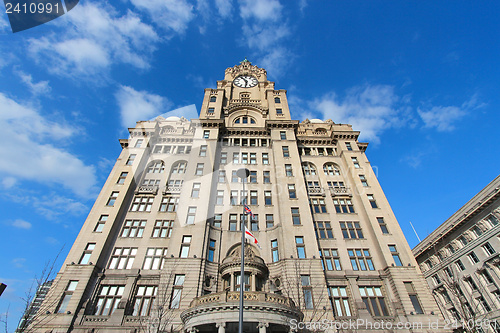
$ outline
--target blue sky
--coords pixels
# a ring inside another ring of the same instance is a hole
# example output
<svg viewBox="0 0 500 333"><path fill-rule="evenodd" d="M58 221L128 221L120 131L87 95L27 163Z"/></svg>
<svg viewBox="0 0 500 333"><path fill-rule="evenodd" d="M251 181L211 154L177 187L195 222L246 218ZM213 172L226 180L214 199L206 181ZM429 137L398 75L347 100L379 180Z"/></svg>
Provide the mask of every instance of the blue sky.
<svg viewBox="0 0 500 333"><path fill-rule="evenodd" d="M22 303L19 299L46 262L55 257L63 245L59 268L120 151L118 139L127 137L127 127L133 127L136 122L190 104L201 105L204 88L215 87L216 80L223 78L224 70L246 58L266 70L278 89L287 89L293 119L320 118L351 124L362 133L360 140L370 142L367 154L411 246L416 245L417 240L409 225L411 220L422 239L498 175L499 81L500 2L444 1L380 1L176 0L124 0L113 3L83 0L69 13L47 24L15 34L10 31L6 14L0 15L0 195L0 268L0 281L9 286L0 299L0 313L4 313L10 304L9 329L14 329L21 312Z"/></svg>

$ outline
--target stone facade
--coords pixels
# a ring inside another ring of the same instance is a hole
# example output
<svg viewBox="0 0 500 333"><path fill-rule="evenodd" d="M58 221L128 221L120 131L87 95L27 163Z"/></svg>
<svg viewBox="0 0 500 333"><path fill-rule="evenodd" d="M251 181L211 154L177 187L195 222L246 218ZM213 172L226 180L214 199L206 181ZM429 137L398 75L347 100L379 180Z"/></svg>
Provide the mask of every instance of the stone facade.
<svg viewBox="0 0 500 333"><path fill-rule="evenodd" d="M307 322L309 331L336 331L310 323L326 320L346 325L359 319L367 324L348 331L367 332L372 324L399 324L437 331L429 323L440 321L442 317L365 154L368 143L358 142L358 134L350 125L318 120L291 120L285 89L277 91L264 70L244 61L228 70L215 89L206 89L199 119L171 117L139 122L129 130L131 137L120 141L123 149L77 238L44 304L47 316L33 327L36 332L237 332L241 243L240 221L243 217L260 244L260 248L249 243L245 249L245 332L275 332L302 331ZM235 171L243 167L251 171L244 188ZM247 220L241 202L244 197L254 216Z"/></svg>

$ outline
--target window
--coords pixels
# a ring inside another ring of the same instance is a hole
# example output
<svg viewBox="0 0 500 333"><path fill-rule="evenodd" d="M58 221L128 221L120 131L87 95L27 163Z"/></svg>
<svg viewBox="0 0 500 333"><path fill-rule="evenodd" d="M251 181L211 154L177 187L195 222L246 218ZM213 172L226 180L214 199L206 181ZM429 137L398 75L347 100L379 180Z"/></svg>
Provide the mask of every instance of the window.
<svg viewBox="0 0 500 333"><path fill-rule="evenodd" d="M226 179L226 171L224 170L219 170L218 173L218 182L221 183L225 183Z"/></svg>
<svg viewBox="0 0 500 333"><path fill-rule="evenodd" d="M291 208L292 219L293 225L300 225L301 223L299 209L298 207L294 207L296 208Z"/></svg>
<svg viewBox="0 0 500 333"><path fill-rule="evenodd" d="M343 238L346 239L353 239L364 238L363 235L361 227L359 222L340 222L340 226L343 234Z"/></svg>
<svg viewBox="0 0 500 333"><path fill-rule="evenodd" d="M93 250L94 250L96 244L94 243L88 243L81 258L80 259L79 264L84 265L88 264Z"/></svg>
<svg viewBox="0 0 500 333"><path fill-rule="evenodd" d="M254 216L253 217L249 217L250 221L250 230L253 231L258 231L259 229L258 214L254 214Z"/></svg>
<svg viewBox="0 0 500 333"><path fill-rule="evenodd" d="M407 291L413 306L416 314L423 314L423 311L420 303L418 299L417 294L412 283L410 282L404 282L405 287Z"/></svg>
<svg viewBox="0 0 500 333"><path fill-rule="evenodd" d="M216 102L216 96L211 96L210 98L210 102Z"/></svg>
<svg viewBox="0 0 500 333"><path fill-rule="evenodd" d="M486 283L487 284L493 284L494 282L491 276L487 270L483 270L485 271L482 271L481 275L485 281Z"/></svg>
<svg viewBox="0 0 500 333"><path fill-rule="evenodd" d="M284 146L282 147L283 157L287 157L291 156L289 154L289 148L288 146Z"/></svg>
<svg viewBox="0 0 500 333"><path fill-rule="evenodd" d="M434 283L436 286L442 283L441 282L441 281L438 275L436 274L432 276L432 278L434 282Z"/></svg>
<svg viewBox="0 0 500 333"><path fill-rule="evenodd" d="M185 275L175 275L174 282L173 290L172 292L170 308L174 309L175 308L179 308L180 306L181 297L182 293L182 287L184 283L185 277Z"/></svg>
<svg viewBox="0 0 500 333"><path fill-rule="evenodd" d="M233 153L233 164L239 164L239 153Z"/></svg>
<svg viewBox="0 0 500 333"><path fill-rule="evenodd" d="M280 98L279 97L275 97L274 99L275 103L281 103L280 100Z"/></svg>
<svg viewBox="0 0 500 333"><path fill-rule="evenodd" d="M372 208L378 208L376 201L374 198L375 197L371 194L368 194L367 196L369 201Z"/></svg>
<svg viewBox="0 0 500 333"><path fill-rule="evenodd" d="M358 270L366 271L367 270L375 270L370 254L368 249L348 249L348 252L353 270L357 271Z"/></svg>
<svg viewBox="0 0 500 333"><path fill-rule="evenodd" d="M458 238L460 239L459 240L462 245L462 246L466 246L468 243L467 239L463 236L462 236Z"/></svg>
<svg viewBox="0 0 500 333"><path fill-rule="evenodd" d="M465 269L465 267L461 260L458 260L455 262L457 266L460 271L464 271Z"/></svg>
<svg viewBox="0 0 500 333"><path fill-rule="evenodd" d="M374 316L389 316L389 314L385 302L382 292L381 287L374 287L370 286L362 287L360 285L359 289L362 299L371 315Z"/></svg>
<svg viewBox="0 0 500 333"><path fill-rule="evenodd" d="M470 277L466 278L465 280L468 284L470 288L474 291L474 290L478 290L478 288L476 284L472 278Z"/></svg>
<svg viewBox="0 0 500 333"><path fill-rule="evenodd" d="M303 171L306 176L315 175L317 174L316 169L316 168L313 163L305 162L307 163L303 163L302 166Z"/></svg>
<svg viewBox="0 0 500 333"><path fill-rule="evenodd" d="M359 163L356 157L351 157L351 159L355 168L357 169L361 168L360 167Z"/></svg>
<svg viewBox="0 0 500 333"><path fill-rule="evenodd" d="M282 140L286 140L286 131L280 131L280 139Z"/></svg>
<svg viewBox="0 0 500 333"><path fill-rule="evenodd" d="M365 175L359 175L360 180L363 187L367 187L369 186L367 181Z"/></svg>
<svg viewBox="0 0 500 333"><path fill-rule="evenodd" d="M133 201L130 211L135 212L150 212L151 210L154 199L154 197L144 196L136 196Z"/></svg>
<svg viewBox="0 0 500 333"><path fill-rule="evenodd" d="M195 220L195 218L197 207L188 207L188 210L186 220L186 224L194 224Z"/></svg>
<svg viewBox="0 0 500 333"><path fill-rule="evenodd" d="M233 207L234 206L238 204L238 191L236 190L231 190L230 195L230 203Z"/></svg>
<svg viewBox="0 0 500 333"><path fill-rule="evenodd" d="M250 183L257 183L257 171L250 171L249 178Z"/></svg>
<svg viewBox="0 0 500 333"><path fill-rule="evenodd" d="M219 228L221 228L222 220L222 214L215 214L214 217L213 222L213 226Z"/></svg>
<svg viewBox="0 0 500 333"><path fill-rule="evenodd" d="M266 228L272 228L274 225L274 219L273 214L266 214Z"/></svg>
<svg viewBox="0 0 500 333"><path fill-rule="evenodd" d="M243 153L241 154L242 156L242 164L248 164L248 153Z"/></svg>
<svg viewBox="0 0 500 333"><path fill-rule="evenodd" d="M95 310L94 315L101 315L105 316L110 315L115 311L120 301L124 291L125 287L122 285L102 285L97 297Z"/></svg>
<svg viewBox="0 0 500 333"><path fill-rule="evenodd" d="M296 235L295 240L297 251L298 258L302 258L300 259L306 258L305 249L304 240L302 236L297 236Z"/></svg>
<svg viewBox="0 0 500 333"><path fill-rule="evenodd" d="M329 292L332 308L334 312L334 317L345 316L352 316L349 304L347 293L347 288L343 286L338 287L336 286L334 287L329 287Z"/></svg>
<svg viewBox="0 0 500 333"><path fill-rule="evenodd" d="M212 239L210 239L208 246L208 258L207 258L209 262L213 262L214 260L215 252L216 246L215 248L216 242L216 241Z"/></svg>
<svg viewBox="0 0 500 333"><path fill-rule="evenodd" d="M223 205L224 197L224 191L222 190L217 190L216 201L216 205Z"/></svg>
<svg viewBox="0 0 500 333"><path fill-rule="evenodd" d="M119 175L121 176L118 178L117 184L124 184L126 178L128 174L128 172L123 172Z"/></svg>
<svg viewBox="0 0 500 333"><path fill-rule="evenodd" d="M327 213L326 206L324 199L320 198L312 198L311 200L310 198L310 203L311 211L314 213Z"/></svg>
<svg viewBox="0 0 500 333"><path fill-rule="evenodd" d="M232 171L232 173L231 182L236 183L239 181L239 176L238 178L237 171L236 170Z"/></svg>
<svg viewBox="0 0 500 333"><path fill-rule="evenodd" d="M137 252L137 248L132 248L126 247L122 248L120 247L115 248L111 257L110 263L108 269L131 269Z"/></svg>
<svg viewBox="0 0 500 333"><path fill-rule="evenodd" d="M304 304L306 309L313 309L314 307L312 293L311 284L309 275L301 275L301 283L303 288L304 300Z"/></svg>
<svg viewBox="0 0 500 333"><path fill-rule="evenodd" d="M108 217L108 215L101 215L99 220L94 230L94 232L102 232L103 229L106 221L107 221Z"/></svg>
<svg viewBox="0 0 500 333"><path fill-rule="evenodd" d="M271 245L272 259L273 262L278 262L279 260L278 242L276 239L271 241Z"/></svg>
<svg viewBox="0 0 500 333"><path fill-rule="evenodd" d="M288 184L288 188L289 198L291 199L295 199L297 198L296 193L295 184Z"/></svg>
<svg viewBox="0 0 500 333"><path fill-rule="evenodd" d="M496 216L495 216L491 214L485 219L490 223L490 225L493 227L499 224L499 221Z"/></svg>
<svg viewBox="0 0 500 333"><path fill-rule="evenodd" d="M229 219L229 231L236 231L237 229L237 214L230 214Z"/></svg>
<svg viewBox="0 0 500 333"><path fill-rule="evenodd" d="M203 138L206 139L208 139L210 134L210 131L208 130L204 130L203 134Z"/></svg>
<svg viewBox="0 0 500 333"><path fill-rule="evenodd" d="M468 255L469 258L473 265L474 264L475 264L479 262L479 260L477 256L474 252L470 252Z"/></svg>
<svg viewBox="0 0 500 333"><path fill-rule="evenodd" d="M282 109L281 108L277 108L276 110L276 114L279 115L283 115Z"/></svg>
<svg viewBox="0 0 500 333"><path fill-rule="evenodd" d="M340 170L335 164L331 163L325 163L323 167L324 173L329 176L340 175Z"/></svg>
<svg viewBox="0 0 500 333"><path fill-rule="evenodd" d="M322 265L324 270L335 270L339 271L342 270L340 262L340 260L337 249L324 249L320 250L320 257L322 260Z"/></svg>
<svg viewBox="0 0 500 333"><path fill-rule="evenodd" d="M207 150L207 145L201 145L200 148L199 156L202 157L206 156Z"/></svg>
<svg viewBox="0 0 500 333"><path fill-rule="evenodd" d="M220 163L221 164L227 164L227 152L221 152Z"/></svg>
<svg viewBox="0 0 500 333"><path fill-rule="evenodd" d="M268 153L262 153L262 163L266 165L270 164L269 163L269 157Z"/></svg>
<svg viewBox="0 0 500 333"><path fill-rule="evenodd" d="M256 153L250 153L250 164L257 164L257 158Z"/></svg>
<svg viewBox="0 0 500 333"><path fill-rule="evenodd" d="M191 198L199 198L201 183L193 183L192 191L191 194Z"/></svg>
<svg viewBox="0 0 500 333"><path fill-rule="evenodd" d="M123 237L127 237L131 238L138 237L142 237L143 235L144 229L146 225L146 220L126 220L120 236Z"/></svg>
<svg viewBox="0 0 500 333"><path fill-rule="evenodd" d="M401 261L395 245L388 245L392 256L396 266L403 266L402 262Z"/></svg>
<svg viewBox="0 0 500 333"><path fill-rule="evenodd" d="M213 107L209 107L208 110L208 114L213 114L215 112L215 108Z"/></svg>
<svg viewBox="0 0 500 333"><path fill-rule="evenodd" d="M244 287L244 291L250 291L250 274L246 273L244 275L244 279L243 283ZM241 283L240 276L242 274L236 273L235 276L235 290L238 291L240 290Z"/></svg>
<svg viewBox="0 0 500 333"><path fill-rule="evenodd" d="M193 236L183 236L180 252L180 258L187 258L189 254L190 245L192 237Z"/></svg>
<svg viewBox="0 0 500 333"><path fill-rule="evenodd" d="M156 238L167 238L171 237L174 221L172 220L156 220L155 223L151 237Z"/></svg>
<svg viewBox="0 0 500 333"><path fill-rule="evenodd" d="M455 253L455 249L452 245L448 245L446 248L449 252L451 254Z"/></svg>
<svg viewBox="0 0 500 333"><path fill-rule="evenodd" d="M332 229L331 224L330 222L326 221L324 222L314 222L316 237L319 239L328 239L326 238L332 239L334 238Z"/></svg>
<svg viewBox="0 0 500 333"><path fill-rule="evenodd" d="M266 183L270 183L270 171L263 171L263 182Z"/></svg>
<svg viewBox="0 0 500 333"><path fill-rule="evenodd" d="M349 151L352 151L351 143L350 142L346 142L345 145L346 145L346 149Z"/></svg>
<svg viewBox="0 0 500 333"><path fill-rule="evenodd" d="M240 193L240 204L242 205L247 204L248 200L248 191L244 190L246 191L241 190Z"/></svg>
<svg viewBox="0 0 500 333"><path fill-rule="evenodd" d="M78 281L69 281L69 283L64 293L58 308L57 313L65 313L68 304L78 284Z"/></svg>
<svg viewBox="0 0 500 333"><path fill-rule="evenodd" d="M264 191L265 205L272 205L272 198L271 191Z"/></svg>
<svg viewBox="0 0 500 333"><path fill-rule="evenodd" d="M203 173L204 163L198 163L195 171L195 175L196 175L200 176L204 174Z"/></svg>
<svg viewBox="0 0 500 333"><path fill-rule="evenodd" d="M151 309L154 304L157 293L157 286L137 286L136 292L133 303L133 309L132 316L149 316Z"/></svg>
<svg viewBox="0 0 500 333"><path fill-rule="evenodd" d="M119 192L117 192L113 191L110 196L106 205L109 206L114 206L114 204L118 196Z"/></svg>
<svg viewBox="0 0 500 333"><path fill-rule="evenodd" d="M491 310L491 308L484 298L485 297L481 296L477 298L477 299L483 310L483 314L485 312L490 312Z"/></svg>
<svg viewBox="0 0 500 333"><path fill-rule="evenodd" d="M333 202L337 213L355 213L353 205L351 199L334 199Z"/></svg>
<svg viewBox="0 0 500 333"><path fill-rule="evenodd" d="M151 163L148 167L146 173L150 174L151 173L163 173L164 171L164 163L160 161L156 161L158 162Z"/></svg>
<svg viewBox="0 0 500 333"><path fill-rule="evenodd" d="M383 217L377 217L377 221L378 221L380 227L383 234L389 234L386 223L385 222Z"/></svg>
<svg viewBox="0 0 500 333"><path fill-rule="evenodd" d="M134 161L135 157L136 159L136 154L130 154L127 160L126 165L132 165Z"/></svg>
<svg viewBox="0 0 500 333"><path fill-rule="evenodd" d="M292 165L290 164L285 164L285 175L288 177L293 177Z"/></svg>
<svg viewBox="0 0 500 333"><path fill-rule="evenodd" d="M165 196L167 197L163 197L162 200L160 207L160 211L163 212L176 212L179 200L179 197L177 196Z"/></svg>
<svg viewBox="0 0 500 333"><path fill-rule="evenodd" d="M496 252L495 250L489 242L486 243L482 246L485 252L488 256L495 254Z"/></svg>
<svg viewBox="0 0 500 333"><path fill-rule="evenodd" d="M144 139L138 139L136 142L134 147L137 148L142 146L143 140Z"/></svg>
<svg viewBox="0 0 500 333"><path fill-rule="evenodd" d="M167 254L167 248L147 248L146 254L143 266L143 269L148 270L156 270L163 269L164 261L164 259Z"/></svg>
<svg viewBox="0 0 500 333"><path fill-rule="evenodd" d="M250 193L250 205L257 205L258 203L258 192L255 190L251 190Z"/></svg>
<svg viewBox="0 0 500 333"><path fill-rule="evenodd" d="M171 171L172 174L181 174L185 173L187 164L186 162L178 162L174 164Z"/></svg>

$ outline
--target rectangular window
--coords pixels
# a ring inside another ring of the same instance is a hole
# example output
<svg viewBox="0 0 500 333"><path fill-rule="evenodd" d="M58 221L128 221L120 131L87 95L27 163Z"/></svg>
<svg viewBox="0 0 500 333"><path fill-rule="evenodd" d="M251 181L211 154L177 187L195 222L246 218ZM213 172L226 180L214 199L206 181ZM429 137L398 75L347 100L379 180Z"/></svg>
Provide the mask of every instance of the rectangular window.
<svg viewBox="0 0 500 333"><path fill-rule="evenodd" d="M347 316L352 316L348 299L347 293L347 289L345 286L333 287L329 287L329 292L332 308L334 312L334 317Z"/></svg>
<svg viewBox="0 0 500 333"><path fill-rule="evenodd" d="M374 316L389 316L389 315L382 292L381 287L375 287L369 286L361 287L360 285L359 289L362 299L371 315Z"/></svg>
<svg viewBox="0 0 500 333"><path fill-rule="evenodd" d="M108 218L108 215L101 215L99 220L94 230L94 232L102 232L103 229Z"/></svg>
<svg viewBox="0 0 500 333"><path fill-rule="evenodd" d="M94 250L96 244L94 243L88 243L81 258L80 259L79 264L84 265L88 264L93 250Z"/></svg>
<svg viewBox="0 0 500 333"><path fill-rule="evenodd" d="M263 171L263 182L266 184L270 183L270 171Z"/></svg>
<svg viewBox="0 0 500 333"><path fill-rule="evenodd" d="M314 213L327 213L326 206L324 199L318 198L312 198L311 200L310 198L310 203L311 211Z"/></svg>
<svg viewBox="0 0 500 333"><path fill-rule="evenodd" d="M274 225L274 219L273 214L266 214L266 228L272 228Z"/></svg>
<svg viewBox="0 0 500 333"><path fill-rule="evenodd" d="M271 242L271 246L272 258L273 262L278 262L279 260L278 242L277 240L272 240Z"/></svg>
<svg viewBox="0 0 500 333"><path fill-rule="evenodd" d="M271 191L264 191L265 205L272 205L272 196Z"/></svg>
<svg viewBox="0 0 500 333"><path fill-rule="evenodd" d="M276 110L276 114L279 115L283 115L283 112L281 108L277 108Z"/></svg>
<svg viewBox="0 0 500 333"><path fill-rule="evenodd" d="M224 191L222 190L217 190L216 201L216 205L223 205L224 197Z"/></svg>
<svg viewBox="0 0 500 333"><path fill-rule="evenodd" d="M472 291L477 290L478 290L478 287L474 281L471 277L466 278L465 280L468 284Z"/></svg>
<svg viewBox="0 0 500 333"><path fill-rule="evenodd" d="M301 283L303 288L304 300L304 304L306 309L312 309L314 308L312 292L310 280L310 276L308 275L301 275Z"/></svg>
<svg viewBox="0 0 500 333"><path fill-rule="evenodd" d="M258 203L258 192L255 190L251 190L250 193L250 205L257 205Z"/></svg>
<svg viewBox="0 0 500 333"><path fill-rule="evenodd" d="M334 238L332 229L331 224L331 223L327 221L323 222L319 221L318 222L314 222L316 237L319 239L328 239L326 238L332 239Z"/></svg>
<svg viewBox="0 0 500 333"><path fill-rule="evenodd" d="M234 206L238 204L238 191L236 190L231 190L230 195L230 203L233 207Z"/></svg>
<svg viewBox="0 0 500 333"><path fill-rule="evenodd" d="M282 149L283 157L287 158L290 157L289 152L289 147L287 146L283 146Z"/></svg>
<svg viewBox="0 0 500 333"><path fill-rule="evenodd" d="M152 234L151 238L167 238L171 237L174 221L172 220L156 220L155 223Z"/></svg>
<svg viewBox="0 0 500 333"><path fill-rule="evenodd" d="M248 191L244 190L246 191L241 190L240 193L240 204L243 205L248 203Z"/></svg>
<svg viewBox="0 0 500 333"><path fill-rule="evenodd" d="M324 270L335 270L340 271L341 269L340 258L338 254L338 250L336 249L323 249L321 250L320 251L320 257L322 260L322 265Z"/></svg>
<svg viewBox="0 0 500 333"><path fill-rule="evenodd" d="M236 231L237 229L237 222L238 224L237 218L237 214L230 214L229 217L229 231Z"/></svg>
<svg viewBox="0 0 500 333"><path fill-rule="evenodd" d="M250 230L253 231L258 231L259 229L258 214L254 214L254 216L253 217L249 217L250 221Z"/></svg>
<svg viewBox="0 0 500 333"><path fill-rule="evenodd" d="M346 142L345 144L348 151L352 151L351 143L350 142Z"/></svg>
<svg viewBox="0 0 500 333"><path fill-rule="evenodd" d="M128 172L121 172L120 177L118 179L117 184L124 184L126 178L128 174Z"/></svg>
<svg viewBox="0 0 500 333"><path fill-rule="evenodd" d="M486 219L490 224L493 227L499 224L499 222L498 218L494 215L490 214Z"/></svg>
<svg viewBox="0 0 500 333"><path fill-rule="evenodd" d="M291 199L295 199L297 198L296 193L295 184L288 184L288 188L289 198Z"/></svg>
<svg viewBox="0 0 500 333"><path fill-rule="evenodd" d="M296 246L298 258L302 259L306 258L304 240L302 236L296 236L295 239Z"/></svg>
<svg viewBox="0 0 500 333"><path fill-rule="evenodd" d="M197 166L195 171L195 175L201 176L203 175L204 163L197 163Z"/></svg>
<svg viewBox="0 0 500 333"><path fill-rule="evenodd" d="M256 153L250 153L250 164L257 164L257 160Z"/></svg>
<svg viewBox="0 0 500 333"><path fill-rule="evenodd" d="M341 198L339 199L334 199L333 201L336 211L336 213L355 213L354 207L351 199L347 199Z"/></svg>
<svg viewBox="0 0 500 333"><path fill-rule="evenodd" d="M221 164L227 164L227 152L221 152L220 163Z"/></svg>
<svg viewBox="0 0 500 333"><path fill-rule="evenodd" d="M250 183L257 183L257 171L250 171L249 178Z"/></svg>
<svg viewBox="0 0 500 333"><path fill-rule="evenodd" d="M155 302L155 299L157 295L157 291L158 287L156 286L137 286L135 296L133 302L133 309L132 316L149 316L152 308Z"/></svg>
<svg viewBox="0 0 500 333"><path fill-rule="evenodd" d="M211 107L209 108L208 109L208 113L210 114L214 114L215 110L215 108Z"/></svg>
<svg viewBox="0 0 500 333"><path fill-rule="evenodd" d="M487 284L493 284L494 282L491 276L487 270L483 270L485 271L482 271L481 275L486 283Z"/></svg>
<svg viewBox="0 0 500 333"><path fill-rule="evenodd" d="M109 206L114 206L114 204L118 196L119 192L115 191L113 191L110 196L106 205Z"/></svg>
<svg viewBox="0 0 500 333"><path fill-rule="evenodd" d="M226 171L224 170L219 170L218 175L218 182L221 183L225 183L226 181Z"/></svg>
<svg viewBox="0 0 500 333"><path fill-rule="evenodd" d="M469 258L473 265L474 264L475 264L479 262L479 260L477 256L474 252L470 252L468 255Z"/></svg>
<svg viewBox="0 0 500 333"><path fill-rule="evenodd" d="M395 245L388 245L395 264L397 266L403 266L402 261L401 263L400 257Z"/></svg>
<svg viewBox="0 0 500 333"><path fill-rule="evenodd" d="M111 315L117 308L123 294L125 286L121 285L102 285L96 300L96 303L94 315L100 315L104 316Z"/></svg>
<svg viewBox="0 0 500 333"><path fill-rule="evenodd" d="M292 207L291 209L292 219L293 225L300 225L301 223L300 215L298 207Z"/></svg>
<svg viewBox="0 0 500 333"><path fill-rule="evenodd" d="M367 181L365 175L359 175L359 177L363 187L367 187L369 186Z"/></svg>
<svg viewBox="0 0 500 333"><path fill-rule="evenodd" d="M141 147L143 142L143 139L137 139L137 140L134 147L137 148Z"/></svg>
<svg viewBox="0 0 500 333"><path fill-rule="evenodd" d="M343 234L343 238L346 239L360 239L364 238L361 227L359 222L340 222L340 226Z"/></svg>
<svg viewBox="0 0 500 333"><path fill-rule="evenodd" d="M154 199L154 197L144 196L136 196L133 201L130 211L135 212L150 212L151 210Z"/></svg>
<svg viewBox="0 0 500 333"><path fill-rule="evenodd" d="M147 248L147 250L145 258L143 265L143 269L148 270L156 270L163 269L164 261L165 257L167 254L167 248Z"/></svg>
<svg viewBox="0 0 500 333"><path fill-rule="evenodd" d="M280 131L280 139L282 140L286 140L286 131Z"/></svg>
<svg viewBox="0 0 500 333"><path fill-rule="evenodd" d="M233 153L233 164L239 164L239 153Z"/></svg>
<svg viewBox="0 0 500 333"><path fill-rule="evenodd" d="M201 157L205 157L207 153L207 145L201 145L200 148L199 156Z"/></svg>
<svg viewBox="0 0 500 333"><path fill-rule="evenodd" d="M413 306L416 314L422 314L424 313L422 309L421 305L418 299L417 294L412 283L410 282L404 282L405 287L407 291Z"/></svg>
<svg viewBox="0 0 500 333"><path fill-rule="evenodd" d="M366 271L367 270L371 270L371 271L375 270L371 256L368 249L348 249L348 252L353 270L357 271L358 270Z"/></svg>
<svg viewBox="0 0 500 333"><path fill-rule="evenodd" d="M212 239L210 239L208 247L208 258L207 258L209 262L214 262L215 253L216 245L216 241Z"/></svg>
<svg viewBox="0 0 500 333"><path fill-rule="evenodd" d="M481 296L478 298L477 299L483 310L482 312L484 313L489 312L492 310L488 303L486 301L483 296Z"/></svg>
<svg viewBox="0 0 500 333"><path fill-rule="evenodd" d="M237 174L237 170L233 170L235 171L232 171L231 182L236 183L239 181L239 178Z"/></svg>
<svg viewBox="0 0 500 333"><path fill-rule="evenodd" d="M122 247L116 247L113 251L109 265L108 269L131 269L137 252L137 248Z"/></svg>
<svg viewBox="0 0 500 333"><path fill-rule="evenodd" d="M205 139L209 139L210 133L210 131L208 130L204 130L203 134L203 138Z"/></svg>
<svg viewBox="0 0 500 333"><path fill-rule="evenodd" d="M264 165L268 165L269 163L269 157L268 153L262 153L262 162Z"/></svg>
<svg viewBox="0 0 500 333"><path fill-rule="evenodd" d="M192 198L199 198L201 183L193 183L193 185L191 195Z"/></svg>
<svg viewBox="0 0 500 333"><path fill-rule="evenodd" d="M65 313L70 300L78 284L78 281L69 281L69 283L65 291L61 300L58 308L57 313Z"/></svg>
<svg viewBox="0 0 500 333"><path fill-rule="evenodd" d="M167 197L163 197L162 200L160 207L160 212L176 212L179 200L179 197L177 196L165 196Z"/></svg>
<svg viewBox="0 0 500 333"><path fill-rule="evenodd" d="M360 167L359 163L356 157L351 157L351 159L355 168L357 169L361 168Z"/></svg>
<svg viewBox="0 0 500 333"><path fill-rule="evenodd" d="M386 223L385 222L383 217L377 217L377 221L378 221L380 227L383 234L389 234Z"/></svg>
<svg viewBox="0 0 500 333"><path fill-rule="evenodd" d="M126 162L126 165L133 165L133 163L136 157L136 154L130 154Z"/></svg>
<svg viewBox="0 0 500 333"><path fill-rule="evenodd" d="M190 206L192 207L188 207L188 210L186 220L186 224L194 224L195 220L195 218L197 207L196 207Z"/></svg>
<svg viewBox="0 0 500 333"><path fill-rule="evenodd" d="M372 208L378 208L378 206L375 199L374 200L374 196L372 194L368 194L367 196L369 201Z"/></svg>
<svg viewBox="0 0 500 333"><path fill-rule="evenodd" d="M189 254L191 240L192 238L192 236L183 236L182 241L179 258L187 258Z"/></svg>
<svg viewBox="0 0 500 333"><path fill-rule="evenodd" d="M241 154L242 156L242 164L248 164L248 153L243 153Z"/></svg>
<svg viewBox="0 0 500 333"><path fill-rule="evenodd" d="M486 243L482 246L485 252L488 256L495 254L496 252L495 250L489 242Z"/></svg>
<svg viewBox="0 0 500 333"><path fill-rule="evenodd" d="M290 164L285 164L285 175L288 177L293 177L292 165Z"/></svg>
<svg viewBox="0 0 500 333"><path fill-rule="evenodd" d="M121 233L120 237L127 237L131 238L138 237L142 237L146 224L146 220L126 220Z"/></svg>
<svg viewBox="0 0 500 333"><path fill-rule="evenodd" d="M181 298L182 292L182 287L184 283L185 277L185 275L175 275L174 282L174 284L171 299L170 308L175 309L180 307Z"/></svg>
<svg viewBox="0 0 500 333"><path fill-rule="evenodd" d="M457 260L456 263L457 266L460 271L464 271L465 269L465 267L461 260Z"/></svg>

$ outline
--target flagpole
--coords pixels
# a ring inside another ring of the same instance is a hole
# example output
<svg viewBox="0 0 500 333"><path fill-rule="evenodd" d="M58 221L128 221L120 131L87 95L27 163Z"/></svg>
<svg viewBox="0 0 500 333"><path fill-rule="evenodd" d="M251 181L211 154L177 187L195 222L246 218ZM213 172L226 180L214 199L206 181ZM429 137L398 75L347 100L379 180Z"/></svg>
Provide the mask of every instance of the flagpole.
<svg viewBox="0 0 500 333"><path fill-rule="evenodd" d="M245 190L245 180L250 174L249 170L245 168L242 168L237 171L237 176L242 179L243 187L243 196L244 194L243 203L243 219L241 219L241 259L240 282L240 291L239 314L239 328L238 332L243 333L243 317L244 295L244 266L245 232L246 213L245 209L246 201L247 196Z"/></svg>

